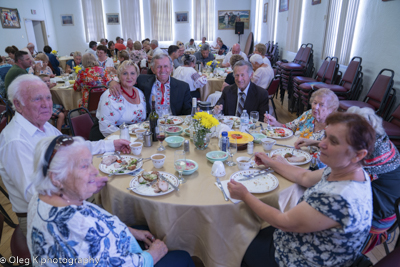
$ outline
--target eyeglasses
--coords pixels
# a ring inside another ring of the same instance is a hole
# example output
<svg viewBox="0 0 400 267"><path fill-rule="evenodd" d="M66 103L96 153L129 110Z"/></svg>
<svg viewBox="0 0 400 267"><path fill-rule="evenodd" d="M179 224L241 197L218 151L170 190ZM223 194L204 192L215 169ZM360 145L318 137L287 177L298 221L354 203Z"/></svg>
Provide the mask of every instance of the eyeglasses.
<svg viewBox="0 0 400 267"><path fill-rule="evenodd" d="M50 165L51 161L58 150L61 146L67 146L71 145L74 141L74 139L70 136L65 135L61 135L53 139L46 151L44 158L45 158L45 163L43 166L43 173L44 177L46 177L48 169Z"/></svg>

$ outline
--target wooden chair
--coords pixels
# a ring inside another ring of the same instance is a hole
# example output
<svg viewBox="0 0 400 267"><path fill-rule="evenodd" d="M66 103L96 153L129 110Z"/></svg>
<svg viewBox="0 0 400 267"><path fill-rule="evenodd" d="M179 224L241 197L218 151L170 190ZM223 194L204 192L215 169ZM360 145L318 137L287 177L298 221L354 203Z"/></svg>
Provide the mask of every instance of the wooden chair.
<svg viewBox="0 0 400 267"><path fill-rule="evenodd" d="M88 103L88 109L93 118L96 118L96 113L98 106L99 101L101 96L107 88L105 87L107 86L97 86L90 88L89 92Z"/></svg>
<svg viewBox="0 0 400 267"><path fill-rule="evenodd" d="M75 136L80 136L84 138L85 140L89 140L89 137L91 129L94 123L92 117L87 109L86 109L82 107L70 111L67 116L71 131L72 135Z"/></svg>

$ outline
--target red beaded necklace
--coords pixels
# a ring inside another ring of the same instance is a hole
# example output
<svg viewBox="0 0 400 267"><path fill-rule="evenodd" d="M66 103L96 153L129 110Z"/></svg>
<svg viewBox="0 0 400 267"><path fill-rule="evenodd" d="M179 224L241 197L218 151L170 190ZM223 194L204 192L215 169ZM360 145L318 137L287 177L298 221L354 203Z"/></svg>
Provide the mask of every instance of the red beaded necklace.
<svg viewBox="0 0 400 267"><path fill-rule="evenodd" d="M122 91L130 98L132 99L136 99L136 93L134 88L132 89L133 91L132 95L130 95L126 92L122 86L121 87Z"/></svg>

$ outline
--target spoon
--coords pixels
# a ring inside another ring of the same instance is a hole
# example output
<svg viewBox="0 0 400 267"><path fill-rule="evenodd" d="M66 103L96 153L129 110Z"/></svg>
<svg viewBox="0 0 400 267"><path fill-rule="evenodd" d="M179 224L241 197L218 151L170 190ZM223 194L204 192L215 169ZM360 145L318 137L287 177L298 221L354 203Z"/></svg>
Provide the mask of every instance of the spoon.
<svg viewBox="0 0 400 267"><path fill-rule="evenodd" d="M247 162L250 162L251 160L255 155L254 153L249 159Z"/></svg>

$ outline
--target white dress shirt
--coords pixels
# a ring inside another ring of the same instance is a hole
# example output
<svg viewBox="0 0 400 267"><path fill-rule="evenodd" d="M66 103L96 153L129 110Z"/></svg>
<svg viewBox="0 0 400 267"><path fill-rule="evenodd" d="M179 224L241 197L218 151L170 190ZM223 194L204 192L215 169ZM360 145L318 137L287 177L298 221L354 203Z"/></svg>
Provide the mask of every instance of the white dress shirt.
<svg viewBox="0 0 400 267"><path fill-rule="evenodd" d="M268 89L268 87L270 83L274 77L274 73L273 69L269 66L267 67L259 67L254 73L252 78L252 82L258 86L259 86L264 89Z"/></svg>
<svg viewBox="0 0 400 267"><path fill-rule="evenodd" d="M8 191L13 211L19 213L26 213L28 209L28 204L31 198L36 192L33 186L28 187L31 183L31 178L34 171L34 153L36 145L41 139L45 137L62 135L60 131L49 123L47 121L44 125L44 132L31 123L16 111L15 115L11 121L0 134L0 174L5 185ZM114 151L113 140L107 141L102 140L97 142L86 142L92 154L96 154L103 153L107 151Z"/></svg>
<svg viewBox="0 0 400 267"><path fill-rule="evenodd" d="M230 52L232 51L228 52L224 59L222 64L230 63L230 59L232 55L232 52ZM243 57L245 61L248 61L248 59L247 55L243 52L241 51L239 54ZM231 67L233 67L232 65Z"/></svg>
<svg viewBox="0 0 400 267"><path fill-rule="evenodd" d="M266 64L268 64L272 69L271 63L267 56L266 55L263 59L263 63Z"/></svg>
<svg viewBox="0 0 400 267"><path fill-rule="evenodd" d="M189 67L181 66L177 68L174 71L173 77L177 79L185 82L189 84L190 90L191 91L196 91L197 88L201 88L207 84L207 79L205 76L199 75L193 67Z"/></svg>
<svg viewBox="0 0 400 267"><path fill-rule="evenodd" d="M108 57L107 58L106 60L102 62L98 60L99 64L99 66L105 68L110 67L114 68L114 63L112 58Z"/></svg>
<svg viewBox="0 0 400 267"><path fill-rule="evenodd" d="M153 57L159 54L163 54L164 53L162 49L158 47L156 47L153 51L152 57L153 55Z"/></svg>

